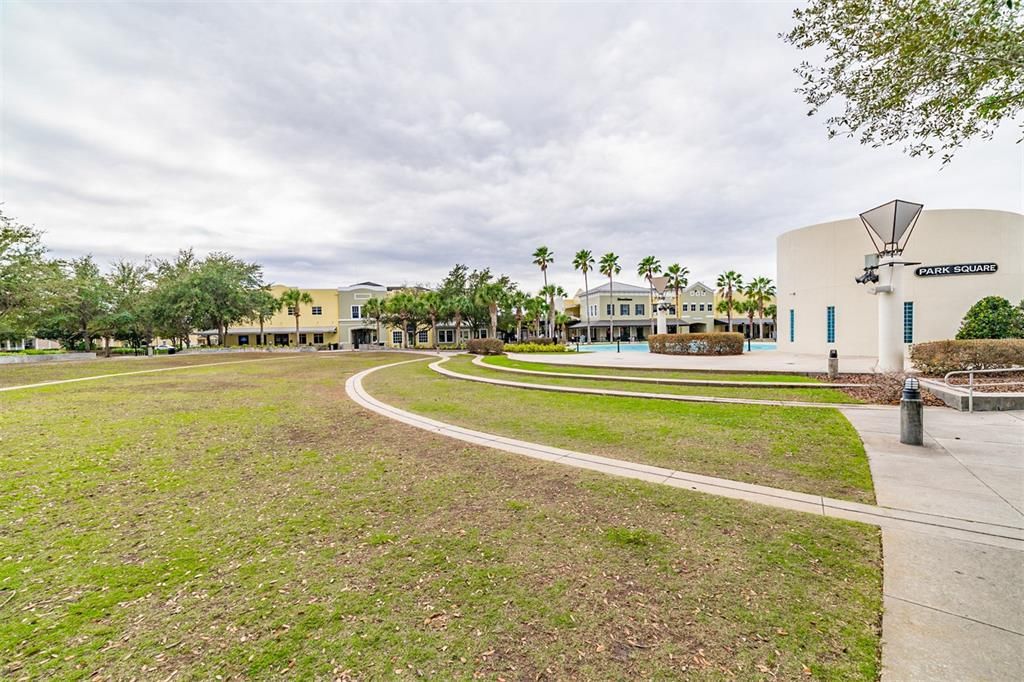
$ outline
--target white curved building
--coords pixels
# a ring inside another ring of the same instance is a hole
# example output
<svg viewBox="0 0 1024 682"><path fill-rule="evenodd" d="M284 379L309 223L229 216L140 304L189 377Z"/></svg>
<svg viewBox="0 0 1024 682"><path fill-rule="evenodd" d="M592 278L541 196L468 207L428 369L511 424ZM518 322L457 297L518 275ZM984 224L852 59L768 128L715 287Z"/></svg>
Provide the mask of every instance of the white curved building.
<svg viewBox="0 0 1024 682"><path fill-rule="evenodd" d="M904 344L954 338L965 312L984 296L999 295L1017 303L1024 299L1024 215L1002 210L923 210L903 254L904 259L921 264L904 267L900 297L903 301L903 338ZM878 348L878 302L867 286L853 281L863 273L865 255L874 251L862 221L858 217L793 230L777 237L778 348L782 351L826 355L830 349L836 349L840 356L876 356Z"/></svg>

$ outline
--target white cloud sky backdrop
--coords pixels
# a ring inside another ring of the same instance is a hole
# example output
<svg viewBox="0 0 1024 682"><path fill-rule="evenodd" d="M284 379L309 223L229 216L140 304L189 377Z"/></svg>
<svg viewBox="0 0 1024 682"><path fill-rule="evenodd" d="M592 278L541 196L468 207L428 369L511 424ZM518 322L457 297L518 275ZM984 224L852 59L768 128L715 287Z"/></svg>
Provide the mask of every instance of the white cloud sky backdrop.
<svg viewBox="0 0 1024 682"><path fill-rule="evenodd" d="M806 117L792 69L803 56L776 38L792 24L790 3L632 5L392 5L197 3L175 4L1 4L2 94L0 193L4 213L45 230L47 244L58 257L91 253L103 263L122 257L171 256L181 247L226 251L263 263L268 280L304 286L337 286L368 279L390 284L437 282L456 261L508 273L530 288L541 282L529 255L541 243L556 251L553 280L572 290L583 284L570 265L578 248L619 253L625 276L645 254L689 266L693 279L711 280L723 269L774 276L774 237L790 228L843 218L898 196L938 208L965 207L1024 211L1024 151L1007 124L994 141L974 143L943 170L937 160L905 158L898 149L870 149L850 140L827 140L822 119Z"/></svg>

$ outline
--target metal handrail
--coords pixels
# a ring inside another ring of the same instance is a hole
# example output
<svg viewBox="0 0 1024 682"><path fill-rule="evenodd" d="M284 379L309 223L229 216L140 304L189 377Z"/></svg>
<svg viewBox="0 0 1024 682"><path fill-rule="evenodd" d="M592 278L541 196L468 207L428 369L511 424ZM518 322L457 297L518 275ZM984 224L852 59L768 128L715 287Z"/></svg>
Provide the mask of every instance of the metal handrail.
<svg viewBox="0 0 1024 682"><path fill-rule="evenodd" d="M968 392L969 412L973 413L974 388L981 387L1024 385L1024 380L1016 380L976 383L974 380L974 374L989 374L1015 372L1020 372L1024 371L1024 367L1020 366L1013 366L1002 368L984 369L951 371L944 376L943 381L948 387L968 387ZM950 381L950 377L954 375L968 375L968 384L955 384Z"/></svg>

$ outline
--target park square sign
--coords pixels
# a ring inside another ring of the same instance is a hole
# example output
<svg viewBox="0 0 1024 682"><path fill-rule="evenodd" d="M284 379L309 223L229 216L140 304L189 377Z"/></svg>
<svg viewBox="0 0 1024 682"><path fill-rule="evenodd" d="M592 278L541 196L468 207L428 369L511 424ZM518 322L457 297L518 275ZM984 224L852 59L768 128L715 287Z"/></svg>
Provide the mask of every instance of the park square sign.
<svg viewBox="0 0 1024 682"><path fill-rule="evenodd" d="M997 272L999 266L995 263L970 263L968 264L955 264L928 266L927 265L916 268L915 275L922 277L960 275L983 274L988 274Z"/></svg>

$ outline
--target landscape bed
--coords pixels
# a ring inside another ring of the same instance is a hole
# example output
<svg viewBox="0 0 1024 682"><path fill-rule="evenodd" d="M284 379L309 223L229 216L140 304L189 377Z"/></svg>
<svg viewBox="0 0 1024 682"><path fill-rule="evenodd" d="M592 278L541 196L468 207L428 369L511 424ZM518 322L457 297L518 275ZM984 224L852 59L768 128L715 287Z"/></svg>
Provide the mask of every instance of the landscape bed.
<svg viewBox="0 0 1024 682"><path fill-rule="evenodd" d="M879 532L876 528L541 463L431 435L369 413L345 398L343 383L356 370L397 359L386 354L336 354L107 379L4 393L0 429L0 677L192 679L272 678L599 679L639 677L877 679L881 593ZM466 385L429 374L428 379L464 389ZM406 371L384 370L389 382Z"/></svg>

